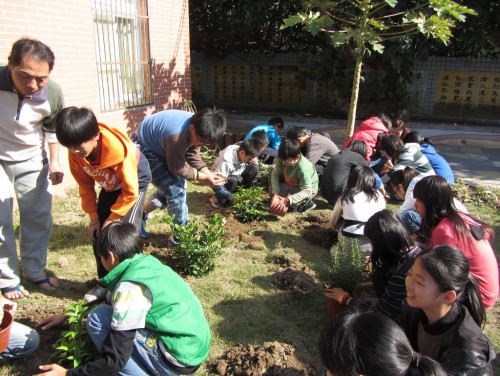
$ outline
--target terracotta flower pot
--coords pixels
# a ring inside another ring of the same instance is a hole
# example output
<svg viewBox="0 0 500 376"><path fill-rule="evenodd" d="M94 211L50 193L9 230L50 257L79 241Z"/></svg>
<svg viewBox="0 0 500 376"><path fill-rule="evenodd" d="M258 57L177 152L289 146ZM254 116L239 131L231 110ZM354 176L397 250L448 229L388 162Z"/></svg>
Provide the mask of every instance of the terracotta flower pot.
<svg viewBox="0 0 500 376"><path fill-rule="evenodd" d="M7 348L9 341L10 336L10 332L13 321L13 316L11 312L6 310L4 310L3 320L2 321L0 325L0 352L2 352Z"/></svg>
<svg viewBox="0 0 500 376"><path fill-rule="evenodd" d="M326 308L327 314L329 318L333 318L342 312L346 309L346 306L338 302L334 299L332 298L326 297Z"/></svg>
<svg viewBox="0 0 500 376"><path fill-rule="evenodd" d="M284 199L284 198L278 195L274 195L272 199L271 203L269 207L269 213L279 216L283 216L287 213L288 209L288 207L284 205L283 204L282 208L278 208L278 205L281 204Z"/></svg>

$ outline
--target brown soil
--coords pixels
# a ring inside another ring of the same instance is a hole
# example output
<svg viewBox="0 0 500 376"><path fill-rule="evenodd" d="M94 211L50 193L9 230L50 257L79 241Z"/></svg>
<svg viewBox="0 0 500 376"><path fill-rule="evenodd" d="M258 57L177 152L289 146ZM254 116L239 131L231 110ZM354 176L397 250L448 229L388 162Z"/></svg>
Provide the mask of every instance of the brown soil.
<svg viewBox="0 0 500 376"><path fill-rule="evenodd" d="M321 288L320 287L311 275L307 273L303 270L297 270L288 268L283 271L277 272L271 276L271 284L278 288L283 289L289 291L293 293L297 296L302 296L309 295Z"/></svg>
<svg viewBox="0 0 500 376"><path fill-rule="evenodd" d="M260 346L243 345L239 344L234 346L227 350L221 358L209 363L210 372L220 375L249 376L311 376L319 374L315 369L312 357L304 346L296 344L273 342L266 342Z"/></svg>
<svg viewBox="0 0 500 376"><path fill-rule="evenodd" d="M59 337L61 332L65 327L60 327L44 331L38 330L40 337L40 344L38 350L28 358L30 360L22 359L0 362L0 368L4 365L9 364L12 368L12 374L19 375L31 375L39 373L38 366L44 364L49 364L54 362L49 358L54 351L53 346ZM64 311L64 306L58 298L50 297L46 297L52 301L46 306L42 307L28 304L17 310L14 315L16 321L31 327L35 327L38 323L48 316ZM0 371L0 374L7 374ZM50 306L51 303L55 305Z"/></svg>
<svg viewBox="0 0 500 376"><path fill-rule="evenodd" d="M238 345L228 350L224 357L214 362L213 366L219 375L305 375L321 374L314 371L309 352L304 348L295 344L273 342L265 343L261 346L248 346ZM209 209L208 216L218 212L226 218L226 231L225 240L230 244L244 249L263 250L267 249L266 242L271 236L268 220L277 220L271 216L260 222L240 223L233 215L229 209L215 210ZM287 290L299 298L312 293L318 286L308 270L301 264L299 255L292 254L278 257L270 262L274 263L277 271L271 281L276 287ZM37 351L29 357L29 362L23 359L0 362L0 375L31 375L39 373L38 366L42 364L49 364L55 362L51 357L54 352L54 346L65 326L44 331L38 330L41 338L40 345ZM43 304L25 304L16 312L15 320L32 327L50 315L64 311L65 304L60 298L61 293L56 293L52 296L31 288L32 292L44 295ZM301 231L305 228L318 227L327 227L328 218L324 218L320 212L315 212L305 216L288 215L280 220L282 227ZM164 247L158 246L160 240L153 234L145 246L145 253L151 253L168 265L172 264L170 252ZM98 280L89 280L83 288L70 281L64 281L63 287L64 295L70 298L79 299L85 291L95 285ZM313 245L317 240L310 238ZM1 367L8 364L9 367Z"/></svg>

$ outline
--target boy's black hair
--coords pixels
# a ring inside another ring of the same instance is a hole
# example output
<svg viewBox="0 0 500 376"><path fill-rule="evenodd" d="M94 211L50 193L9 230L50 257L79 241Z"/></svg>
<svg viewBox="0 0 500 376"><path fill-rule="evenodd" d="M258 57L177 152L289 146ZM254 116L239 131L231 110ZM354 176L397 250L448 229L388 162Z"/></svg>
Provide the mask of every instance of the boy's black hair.
<svg viewBox="0 0 500 376"><path fill-rule="evenodd" d="M304 127L291 127L293 128L289 129L286 135L287 138L292 139L298 140L298 138L306 136L310 136L312 135L312 131L308 128Z"/></svg>
<svg viewBox="0 0 500 376"><path fill-rule="evenodd" d="M206 141L212 143L216 142L224 135L227 124L226 118L222 109L212 108L206 108L195 113L192 117L190 122L194 126L197 136Z"/></svg>
<svg viewBox="0 0 500 376"><path fill-rule="evenodd" d="M119 261L121 262L126 259L131 258L135 255L142 253L143 244L142 239L137 229L133 224L116 221L105 227L101 232L97 242L97 248L98 254L107 260L109 251L115 254Z"/></svg>
<svg viewBox="0 0 500 376"><path fill-rule="evenodd" d="M382 139L380 144L380 149L386 152L389 157L397 157L403 148L404 144L402 140L398 137L394 135L385 135Z"/></svg>
<svg viewBox="0 0 500 376"><path fill-rule="evenodd" d="M277 126L279 130L283 129L284 127L284 122L282 118L278 116L274 116L268 121L268 125L270 125Z"/></svg>
<svg viewBox="0 0 500 376"><path fill-rule="evenodd" d="M422 136L416 131L412 131L408 133L403 139L404 144L411 143L416 143L421 144L423 141L424 140Z"/></svg>
<svg viewBox="0 0 500 376"><path fill-rule="evenodd" d="M259 143L261 148L262 148L268 145L269 141L265 130L259 130L252 133L251 137L252 139L256 139Z"/></svg>
<svg viewBox="0 0 500 376"><path fill-rule="evenodd" d="M99 129L97 120L93 112L89 109L84 107L80 108L76 107L67 107L59 113L56 119L56 135L60 144L66 147L71 147L78 146L91 139L99 133Z"/></svg>
<svg viewBox="0 0 500 376"><path fill-rule="evenodd" d="M281 143L278 150L278 156L281 160L285 160L290 158L294 158L294 159L301 154L301 150L299 142L296 140L288 139L284 139Z"/></svg>
<svg viewBox="0 0 500 376"><path fill-rule="evenodd" d="M366 158L367 152L367 147L366 143L361 140L355 139L348 145L347 150L360 154L363 158Z"/></svg>
<svg viewBox="0 0 500 376"><path fill-rule="evenodd" d="M24 57L29 56L38 62L47 62L49 66L49 71L52 71L54 65L55 59L53 51L45 44L38 40L27 38L23 38L16 41L13 45L10 54L8 58L8 63L15 67L20 65Z"/></svg>
<svg viewBox="0 0 500 376"><path fill-rule="evenodd" d="M260 153L261 148L260 144L258 140L253 138L249 138L249 139L243 141L240 145L238 151L242 151L247 155L251 155L258 156Z"/></svg>

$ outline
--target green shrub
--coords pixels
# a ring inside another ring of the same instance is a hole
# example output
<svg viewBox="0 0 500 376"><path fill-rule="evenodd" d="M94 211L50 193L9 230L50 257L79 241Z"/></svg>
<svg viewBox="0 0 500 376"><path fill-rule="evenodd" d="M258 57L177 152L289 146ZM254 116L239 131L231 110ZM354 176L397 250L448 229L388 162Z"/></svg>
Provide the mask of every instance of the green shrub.
<svg viewBox="0 0 500 376"><path fill-rule="evenodd" d="M235 216L240 222L245 223L257 220L258 221L263 220L266 215L268 214L264 188L262 187L253 187L249 188L239 188L234 195L234 203L232 206L232 210Z"/></svg>
<svg viewBox="0 0 500 376"><path fill-rule="evenodd" d="M226 231L224 227L225 220L221 215L216 214L208 220L203 230L199 231L199 226L196 222L192 221L185 226L173 222L173 216L167 216L166 221L169 225L176 240L179 244L175 249L172 256L173 264L173 268L179 273L183 275L191 275L197 277L203 276L215 268L215 258L226 244L220 239L225 235Z"/></svg>
<svg viewBox="0 0 500 376"><path fill-rule="evenodd" d="M270 174L272 166L273 165L268 165L260 162L259 167L259 171L258 175L256 179L259 186L268 187L269 185Z"/></svg>
<svg viewBox="0 0 500 376"><path fill-rule="evenodd" d="M61 336L53 346L56 350L52 357L60 364L67 367L75 367L93 360L96 358L97 352L95 347L90 337L87 332L85 323L89 312L89 307L84 305L84 301L82 300L77 303L66 306L65 314L68 318L69 328L61 333Z"/></svg>
<svg viewBox="0 0 500 376"><path fill-rule="evenodd" d="M363 281L365 265L362 256L357 239L344 238L344 242L351 242L350 247L345 245L343 242L339 242L331 258L330 273L329 271L330 276L328 284L332 287L339 287L347 291L351 291L359 284Z"/></svg>

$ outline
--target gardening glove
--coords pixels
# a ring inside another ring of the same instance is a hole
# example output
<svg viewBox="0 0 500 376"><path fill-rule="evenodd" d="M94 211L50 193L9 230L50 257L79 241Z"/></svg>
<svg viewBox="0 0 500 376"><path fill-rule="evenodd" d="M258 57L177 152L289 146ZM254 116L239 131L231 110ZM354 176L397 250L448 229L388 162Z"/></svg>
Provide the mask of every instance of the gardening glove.
<svg viewBox="0 0 500 376"><path fill-rule="evenodd" d="M341 288L325 288L324 290L325 296L326 296L335 300L341 304L345 304L345 301L350 297L351 297L350 293L347 292Z"/></svg>

